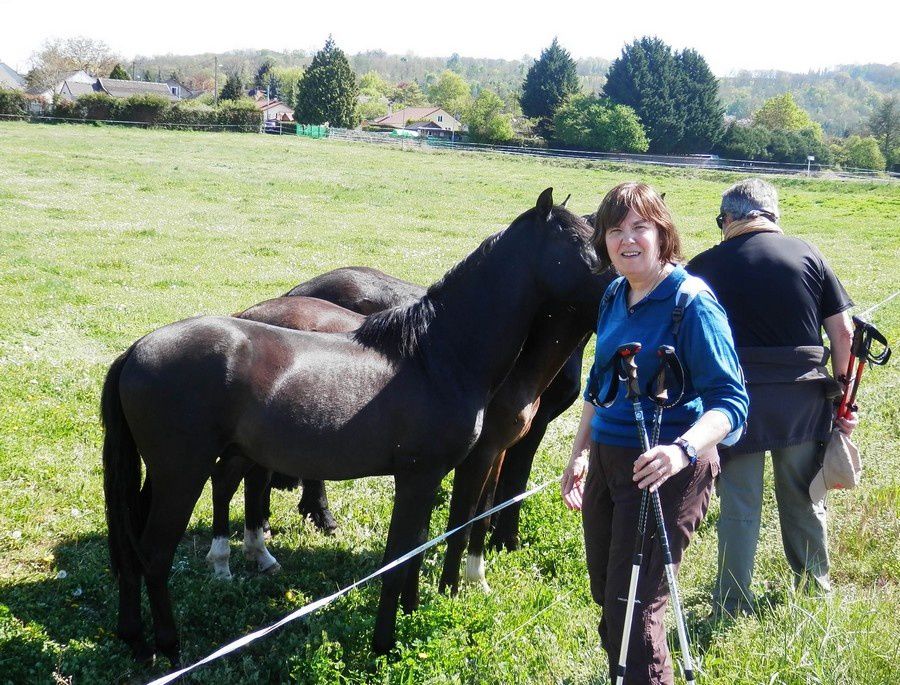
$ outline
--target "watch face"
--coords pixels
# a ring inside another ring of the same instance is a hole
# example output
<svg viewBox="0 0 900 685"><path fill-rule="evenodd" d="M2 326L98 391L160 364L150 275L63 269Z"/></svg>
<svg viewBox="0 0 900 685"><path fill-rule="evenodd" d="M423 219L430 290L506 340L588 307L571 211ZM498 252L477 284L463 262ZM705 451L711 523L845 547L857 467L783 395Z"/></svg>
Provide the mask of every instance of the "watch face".
<svg viewBox="0 0 900 685"><path fill-rule="evenodd" d="M696 450L692 444L682 438L680 438L675 441L685 452L690 459L697 459L697 454Z"/></svg>

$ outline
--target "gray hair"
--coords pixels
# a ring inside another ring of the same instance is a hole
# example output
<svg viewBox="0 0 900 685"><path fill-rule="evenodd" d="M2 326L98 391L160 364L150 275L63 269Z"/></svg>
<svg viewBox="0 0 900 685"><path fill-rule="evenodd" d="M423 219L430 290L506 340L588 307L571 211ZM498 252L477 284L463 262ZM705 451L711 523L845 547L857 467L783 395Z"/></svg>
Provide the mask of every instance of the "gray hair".
<svg viewBox="0 0 900 685"><path fill-rule="evenodd" d="M769 183L757 178L751 178L735 184L729 188L723 193L720 211L724 214L730 215L733 221L763 216L777 222L780 216L778 204L778 196L776 188Z"/></svg>

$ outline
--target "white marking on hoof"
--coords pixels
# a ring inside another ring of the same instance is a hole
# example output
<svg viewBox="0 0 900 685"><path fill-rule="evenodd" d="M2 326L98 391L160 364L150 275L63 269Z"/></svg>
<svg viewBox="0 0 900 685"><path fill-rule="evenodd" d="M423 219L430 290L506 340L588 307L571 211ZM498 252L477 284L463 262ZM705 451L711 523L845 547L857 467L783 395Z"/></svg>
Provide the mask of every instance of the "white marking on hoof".
<svg viewBox="0 0 900 685"><path fill-rule="evenodd" d="M229 567L230 551L230 547L228 538L221 536L213 538L210 549L206 557L207 562L212 566L214 578L222 580L232 580L232 575Z"/></svg>
<svg viewBox="0 0 900 685"><path fill-rule="evenodd" d="M487 594L491 591L485 577L485 564L483 555L467 555L464 579L466 583L479 584L483 592Z"/></svg>
<svg viewBox="0 0 900 685"><path fill-rule="evenodd" d="M245 528L244 545L243 547L246 558L256 561L258 571L265 573L275 573L280 570L280 566L276 559L269 552L266 547L264 534L262 528L251 530Z"/></svg>

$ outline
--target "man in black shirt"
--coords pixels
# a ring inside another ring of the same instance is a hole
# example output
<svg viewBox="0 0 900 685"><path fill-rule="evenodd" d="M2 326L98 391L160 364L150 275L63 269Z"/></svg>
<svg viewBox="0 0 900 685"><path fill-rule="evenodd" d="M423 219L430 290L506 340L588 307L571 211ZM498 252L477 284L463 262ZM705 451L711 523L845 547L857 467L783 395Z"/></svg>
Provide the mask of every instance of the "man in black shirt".
<svg viewBox="0 0 900 685"><path fill-rule="evenodd" d="M723 452L722 470L717 489L722 500L718 528L719 548L717 582L713 599L715 613L732 615L752 608L751 579L760 526L765 452L772 452L776 497L786 557L798 581L805 579L825 592L829 589L825 502L811 502L807 489L819 468L823 445L830 431L834 415L829 397L838 390L827 372L828 350L823 347L822 326L830 338L833 375L837 377L847 368L852 332L848 309L854 304L818 250L800 239L785 236L779 225L778 193L770 183L750 178L729 188L724 194L717 222L723 231L723 242L691 259L686 269L709 283L729 317L737 351L745 371L750 399L750 412L744 437L733 447ZM836 423L848 435L858 423L855 415Z"/></svg>

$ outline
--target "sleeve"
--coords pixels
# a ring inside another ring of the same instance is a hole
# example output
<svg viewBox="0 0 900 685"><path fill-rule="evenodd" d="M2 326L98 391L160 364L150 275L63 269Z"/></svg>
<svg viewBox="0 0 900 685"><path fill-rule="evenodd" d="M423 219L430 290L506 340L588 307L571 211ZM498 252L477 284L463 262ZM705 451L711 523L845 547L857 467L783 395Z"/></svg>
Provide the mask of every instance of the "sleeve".
<svg viewBox="0 0 900 685"><path fill-rule="evenodd" d="M706 293L699 293L686 309L679 340L683 363L691 384L702 400L704 412L714 409L725 414L729 419L732 431L746 422L749 406L749 400L725 311L717 301Z"/></svg>
<svg viewBox="0 0 900 685"><path fill-rule="evenodd" d="M824 319L844 311L852 307L854 303L833 271L822 257L823 279L822 299L820 305L820 320L824 321Z"/></svg>

